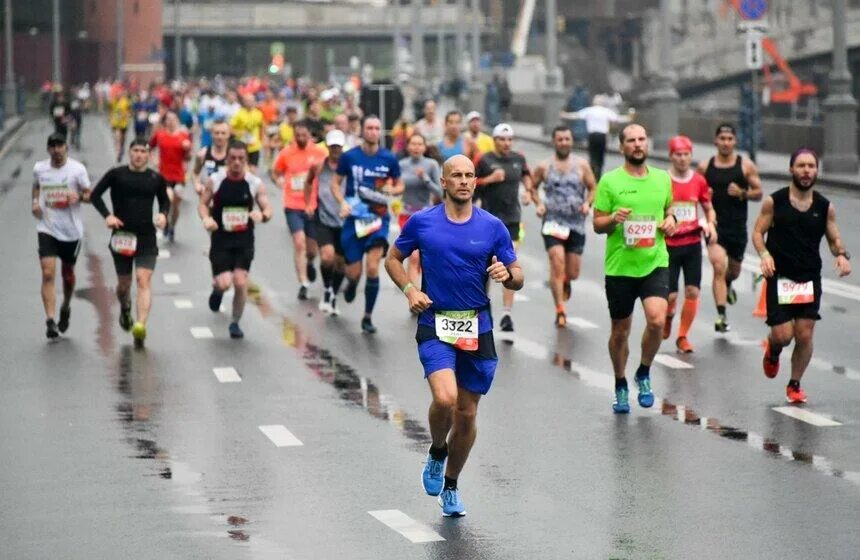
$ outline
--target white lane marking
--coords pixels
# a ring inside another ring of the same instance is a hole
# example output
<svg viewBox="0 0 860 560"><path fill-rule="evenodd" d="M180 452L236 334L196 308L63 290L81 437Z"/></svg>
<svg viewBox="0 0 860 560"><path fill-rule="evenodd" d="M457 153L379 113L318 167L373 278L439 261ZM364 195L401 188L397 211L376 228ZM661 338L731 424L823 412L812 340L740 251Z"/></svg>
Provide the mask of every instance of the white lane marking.
<svg viewBox="0 0 860 560"><path fill-rule="evenodd" d="M214 367L213 372L219 382L224 383L234 383L241 382L241 378L235 368L231 367Z"/></svg>
<svg viewBox="0 0 860 560"><path fill-rule="evenodd" d="M175 299L174 304L175 308L180 309L189 309L193 308L193 301L186 299Z"/></svg>
<svg viewBox="0 0 860 560"><path fill-rule="evenodd" d="M842 424L822 415L814 413L802 408L787 406L781 406L779 407L773 407L773 410L785 415L805 422L818 427L827 427L840 426Z"/></svg>
<svg viewBox="0 0 860 560"><path fill-rule="evenodd" d="M181 278L178 273L163 273L163 279L165 284L181 284Z"/></svg>
<svg viewBox="0 0 860 560"><path fill-rule="evenodd" d="M549 350L545 345L534 342L511 333L500 332L495 336L499 340L509 342L513 344L514 349L520 351L533 358L540 360L548 359L549 355Z"/></svg>
<svg viewBox="0 0 860 560"><path fill-rule="evenodd" d="M169 259L171 257L171 253L169 250L165 249L159 249L159 253L157 259L161 260L165 259Z"/></svg>
<svg viewBox="0 0 860 560"><path fill-rule="evenodd" d="M372 516L413 543L420 543L444 541L445 539L427 526L415 520L399 510L376 510L378 511L367 511Z"/></svg>
<svg viewBox="0 0 860 560"><path fill-rule="evenodd" d="M190 330L192 336L197 339L205 339L214 338L214 335L209 327L191 327Z"/></svg>
<svg viewBox="0 0 860 560"><path fill-rule="evenodd" d="M821 358L813 357L810 362L810 365L819 369L835 373L842 375L851 380L860 381L860 373L856 370L842 366L838 368L830 362Z"/></svg>
<svg viewBox="0 0 860 560"><path fill-rule="evenodd" d="M595 329L599 328L597 324L580 317L567 317L567 323L583 329Z"/></svg>
<svg viewBox="0 0 860 560"><path fill-rule="evenodd" d="M284 426L282 425L264 425L259 427L260 431L278 447L303 446L303 443Z"/></svg>
<svg viewBox="0 0 860 560"><path fill-rule="evenodd" d="M517 292L514 295L514 301L525 302L531 301L530 297L524 294Z"/></svg>
<svg viewBox="0 0 860 560"><path fill-rule="evenodd" d="M689 369L694 369L693 365L672 356L665 354L657 354L654 359L654 361L670 369L680 369L684 370Z"/></svg>

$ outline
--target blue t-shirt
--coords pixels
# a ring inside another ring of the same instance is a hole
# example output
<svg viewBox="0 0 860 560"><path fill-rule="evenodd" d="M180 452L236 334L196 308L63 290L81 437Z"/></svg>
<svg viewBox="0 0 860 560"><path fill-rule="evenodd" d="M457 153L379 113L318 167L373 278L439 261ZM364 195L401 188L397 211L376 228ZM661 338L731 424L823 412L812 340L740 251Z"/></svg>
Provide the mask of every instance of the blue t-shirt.
<svg viewBox="0 0 860 560"><path fill-rule="evenodd" d="M507 228L499 219L479 208L473 207L471 219L463 223L452 222L446 215L444 203L420 211L411 216L395 243L396 248L404 255L409 255L416 249L420 251L422 268L422 289L433 302L432 307L419 316L419 324L431 327L435 326L434 310L449 311L482 310L479 316L479 334L493 330L488 308L490 304L486 291L488 276L487 269L490 265L493 256L507 266L516 261L514 246Z"/></svg>
<svg viewBox="0 0 860 560"><path fill-rule="evenodd" d="M223 115L216 111L206 111L198 114L197 119L201 132L200 143L201 147L206 147L210 146L212 142L211 131L212 126L215 120L222 118L223 120Z"/></svg>
<svg viewBox="0 0 860 560"><path fill-rule="evenodd" d="M399 163L395 155L389 150L381 148L373 155L366 154L359 145L345 152L340 158L337 169L337 174L346 178L346 186L344 190L344 196L348 198L357 196L368 205L371 213L381 216L388 216L387 204L382 202L387 196L379 192L388 179L398 179L401 174Z"/></svg>

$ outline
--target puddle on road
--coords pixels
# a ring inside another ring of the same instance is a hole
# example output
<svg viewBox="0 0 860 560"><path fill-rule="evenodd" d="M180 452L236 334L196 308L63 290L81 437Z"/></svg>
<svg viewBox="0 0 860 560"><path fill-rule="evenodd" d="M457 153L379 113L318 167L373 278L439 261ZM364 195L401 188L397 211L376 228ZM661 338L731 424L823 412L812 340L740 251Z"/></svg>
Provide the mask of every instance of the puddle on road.
<svg viewBox="0 0 860 560"><path fill-rule="evenodd" d="M822 456L795 450L781 444L777 440L764 437L754 432L725 425L714 417L702 417L693 409L681 404L675 404L665 399L657 398L651 412L670 418L689 426L694 426L729 440L746 443L750 448L787 460L810 466L817 472L833 477L848 480L860 486L860 472L846 471L834 468L828 459ZM585 371L571 360L556 353L552 359L553 364L572 374L587 384L602 389L609 386L608 376L602 375L596 377L592 371Z"/></svg>
<svg viewBox="0 0 860 560"><path fill-rule="evenodd" d="M393 397L381 392L372 380L359 375L353 367L340 360L328 350L311 343L306 333L300 327L285 316L278 316L273 307L256 286L249 294L252 302L257 305L264 317L280 321L281 335L284 343L299 352L306 367L322 381L332 386L342 400L350 405L360 407L373 417L391 423L412 443L416 451L425 452L431 441L430 433L421 422L411 417L399 407Z"/></svg>

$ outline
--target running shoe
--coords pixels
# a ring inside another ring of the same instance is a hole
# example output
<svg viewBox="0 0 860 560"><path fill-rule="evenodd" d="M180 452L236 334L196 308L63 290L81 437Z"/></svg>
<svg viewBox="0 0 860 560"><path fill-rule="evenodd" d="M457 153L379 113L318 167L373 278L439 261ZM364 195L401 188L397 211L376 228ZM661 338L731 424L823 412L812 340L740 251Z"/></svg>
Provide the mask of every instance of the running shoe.
<svg viewBox="0 0 860 560"><path fill-rule="evenodd" d="M174 243L175 239L175 228L173 227L169 227L165 229L165 234L167 239L170 244Z"/></svg>
<svg viewBox="0 0 860 560"><path fill-rule="evenodd" d="M625 414L630 412L630 408L628 400L629 392L627 388L619 388L615 390L615 399L612 405L613 412L617 414Z"/></svg>
<svg viewBox="0 0 860 560"><path fill-rule="evenodd" d="M773 378L778 375L780 367L779 356L772 356L770 349L769 341L765 341L765 350L762 363L764 374L769 378Z"/></svg>
<svg viewBox="0 0 860 560"><path fill-rule="evenodd" d="M317 275L314 265L313 261L308 261L306 268L307 277L309 282L312 283L316 281Z"/></svg>
<svg viewBox="0 0 860 560"><path fill-rule="evenodd" d="M299 300L304 301L308 299L308 290L306 286L302 285L300 288L297 296Z"/></svg>
<svg viewBox="0 0 860 560"><path fill-rule="evenodd" d="M672 315L667 315L664 324L662 333L664 341L671 337L672 323L674 316Z"/></svg>
<svg viewBox="0 0 860 560"><path fill-rule="evenodd" d="M687 338L688 337L678 337L676 341L676 346L677 352L682 354L693 353L694 350L693 347Z"/></svg>
<svg viewBox="0 0 860 560"><path fill-rule="evenodd" d="M442 510L442 515L445 517L461 517L466 515L465 507L459 496L459 491L456 489L444 489L439 496L438 500Z"/></svg>
<svg viewBox="0 0 860 560"><path fill-rule="evenodd" d="M566 302L570 300L572 291L571 288L571 281L567 281L563 283L563 300Z"/></svg>
<svg viewBox="0 0 860 560"><path fill-rule="evenodd" d="M371 334L375 334L377 331L376 327L372 323L371 319L368 317L364 317L361 322L361 328L364 333Z"/></svg>
<svg viewBox="0 0 860 560"><path fill-rule="evenodd" d="M52 319L48 319L46 322L46 335L48 339L56 339L59 335L55 321Z"/></svg>
<svg viewBox="0 0 860 560"><path fill-rule="evenodd" d="M650 377L645 377L641 378L636 378L636 382L638 389L637 399L640 406L644 408L649 408L653 406L654 402L654 396L651 387L651 382Z"/></svg>
<svg viewBox="0 0 860 560"><path fill-rule="evenodd" d="M139 322L135 322L131 329L132 335L137 346L142 346L145 340L147 333L145 325L141 322L137 321Z"/></svg>
<svg viewBox="0 0 860 560"><path fill-rule="evenodd" d="M228 328L230 338L235 339L240 339L244 337L244 334L238 323L239 322L231 322Z"/></svg>
<svg viewBox="0 0 860 560"><path fill-rule="evenodd" d="M730 305L735 305L737 302L737 294L734 288L729 286L727 296L727 303Z"/></svg>
<svg viewBox="0 0 860 560"><path fill-rule="evenodd" d="M321 300L318 305L318 308L323 314L328 315L332 313L332 307L328 298L328 294L326 294L326 299Z"/></svg>
<svg viewBox="0 0 860 560"><path fill-rule="evenodd" d="M358 282L348 281L347 286L344 291L344 299L347 303L351 303L355 299L357 291Z"/></svg>
<svg viewBox="0 0 860 560"><path fill-rule="evenodd" d="M796 389L790 386L787 386L786 391L786 399L788 403L795 404L802 404L807 402L807 395L803 389L799 387Z"/></svg>
<svg viewBox="0 0 860 560"><path fill-rule="evenodd" d="M426 493L431 496L438 496L442 491L444 483L444 469L445 459L439 460L434 459L428 452L427 460L423 469L422 476L422 481L423 487Z"/></svg>
<svg viewBox="0 0 860 560"><path fill-rule="evenodd" d="M220 308L223 298L223 292L213 289L210 295L208 303L209 307L212 312L219 312Z"/></svg>
<svg viewBox="0 0 860 560"><path fill-rule="evenodd" d="M131 307L122 308L119 317L119 324L122 329L127 332L130 330L133 324L133 319L131 313Z"/></svg>
<svg viewBox="0 0 860 560"><path fill-rule="evenodd" d="M500 327L501 331L506 332L513 332L514 328L512 320L509 314L505 314L500 321Z"/></svg>
<svg viewBox="0 0 860 560"><path fill-rule="evenodd" d="M71 311L70 312L70 307L65 307L60 309L60 313L58 325L58 329L60 333L65 333L69 327Z"/></svg>
<svg viewBox="0 0 860 560"><path fill-rule="evenodd" d="M330 302L330 315L333 316L339 316L340 312L336 305L336 297L332 297L332 298Z"/></svg>
<svg viewBox="0 0 860 560"><path fill-rule="evenodd" d="M716 332L721 333L725 333L730 332L731 328L727 321L726 317L724 315L720 315L716 321L714 327Z"/></svg>
<svg viewBox="0 0 860 560"><path fill-rule="evenodd" d="M556 316L555 322L555 326L558 328L565 328L566 326L566 314L562 312L558 312Z"/></svg>

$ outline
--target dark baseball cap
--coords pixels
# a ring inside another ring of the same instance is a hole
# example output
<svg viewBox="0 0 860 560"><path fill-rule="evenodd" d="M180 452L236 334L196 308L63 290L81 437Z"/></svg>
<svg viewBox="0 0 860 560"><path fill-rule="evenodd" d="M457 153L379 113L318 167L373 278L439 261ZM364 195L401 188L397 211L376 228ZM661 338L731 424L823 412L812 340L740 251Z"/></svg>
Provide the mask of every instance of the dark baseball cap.
<svg viewBox="0 0 860 560"><path fill-rule="evenodd" d="M62 134L56 132L49 135L47 142L47 147L53 147L67 144L66 143L66 137Z"/></svg>

